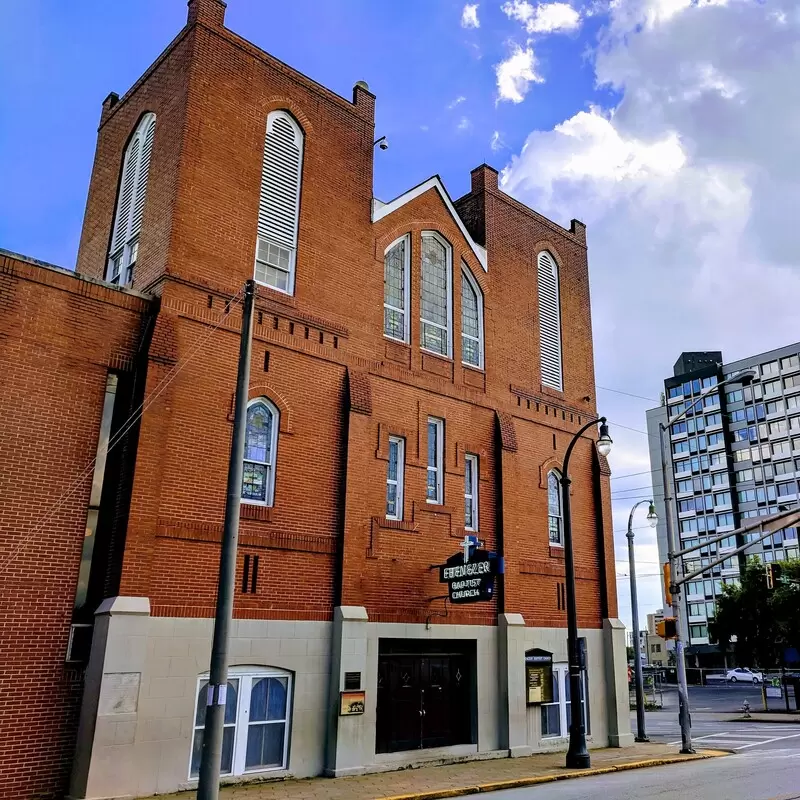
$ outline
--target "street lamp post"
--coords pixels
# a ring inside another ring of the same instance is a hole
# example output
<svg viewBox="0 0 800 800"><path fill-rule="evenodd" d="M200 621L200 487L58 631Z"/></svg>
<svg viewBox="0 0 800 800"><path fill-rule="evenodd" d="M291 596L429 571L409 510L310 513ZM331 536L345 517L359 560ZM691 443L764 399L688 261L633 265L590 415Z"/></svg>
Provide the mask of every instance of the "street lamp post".
<svg viewBox="0 0 800 800"><path fill-rule="evenodd" d="M568 628L568 651L570 698L570 709L569 746L566 758L566 768L590 768L590 757L587 747L581 700L581 679L584 666L579 656L579 649L572 531L571 527L570 480L568 471L570 458L575 445L585 431L600 423L600 434L596 444L599 453L605 457L609 452L613 443L609 435L606 417L601 417L587 423L576 432L566 450L560 482L562 491Z"/></svg>
<svg viewBox="0 0 800 800"><path fill-rule="evenodd" d="M637 722L637 733L635 739L638 743L650 741L646 734L642 665L639 650L639 621L634 549L633 517L636 510L642 504L649 503L647 519L652 528L657 522L657 517L654 505L652 500L641 500L634 505L630 512L627 532L629 563L632 621L632 632L634 640L635 666L634 664Z"/></svg>
<svg viewBox="0 0 800 800"><path fill-rule="evenodd" d="M749 384L756 376L755 370L748 369L731 376L703 392L677 416L670 420L667 410L667 423L659 422L661 470L667 532L668 552L671 581L670 592L672 596L672 614L675 620L675 647L677 670L679 706L679 722L681 730L682 754L694 753L691 738L691 723L684 651L684 644L681 635L680 600L680 586L677 582L679 578L680 559L677 555L680 549L677 544L671 508L672 498L671 485L672 481L668 478L666 452L668 427L679 421L709 394L731 383Z"/></svg>

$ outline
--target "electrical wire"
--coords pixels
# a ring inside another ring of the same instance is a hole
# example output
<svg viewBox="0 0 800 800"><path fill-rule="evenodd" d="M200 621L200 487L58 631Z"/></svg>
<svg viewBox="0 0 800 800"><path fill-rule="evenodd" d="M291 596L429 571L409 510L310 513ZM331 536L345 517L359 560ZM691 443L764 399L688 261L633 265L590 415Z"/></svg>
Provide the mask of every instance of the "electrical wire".
<svg viewBox="0 0 800 800"><path fill-rule="evenodd" d="M155 388L153 392L133 412L109 441L89 462L34 528L17 545L0 565L0 573L4 572L31 539L41 532L56 513L75 493L94 469L96 462L101 455L106 456L127 434L147 410L164 391L174 379L194 357L200 349L221 326L230 315L236 305L240 304L244 288L243 286L226 305L225 312L216 325L199 337L194 347L182 361L177 363Z"/></svg>

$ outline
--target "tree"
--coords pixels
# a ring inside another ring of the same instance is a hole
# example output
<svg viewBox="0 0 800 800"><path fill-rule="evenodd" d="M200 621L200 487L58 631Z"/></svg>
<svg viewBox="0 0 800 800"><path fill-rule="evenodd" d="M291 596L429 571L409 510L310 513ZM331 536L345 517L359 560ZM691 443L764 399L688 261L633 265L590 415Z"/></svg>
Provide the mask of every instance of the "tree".
<svg viewBox="0 0 800 800"><path fill-rule="evenodd" d="M726 585L718 601L715 619L709 621L709 636L718 643L722 652L729 652L732 643L737 663L743 666L770 668L782 666L785 648L800 646L800 561L780 562L783 577L773 589L767 587L766 567L757 559L751 559L742 572L740 585Z"/></svg>

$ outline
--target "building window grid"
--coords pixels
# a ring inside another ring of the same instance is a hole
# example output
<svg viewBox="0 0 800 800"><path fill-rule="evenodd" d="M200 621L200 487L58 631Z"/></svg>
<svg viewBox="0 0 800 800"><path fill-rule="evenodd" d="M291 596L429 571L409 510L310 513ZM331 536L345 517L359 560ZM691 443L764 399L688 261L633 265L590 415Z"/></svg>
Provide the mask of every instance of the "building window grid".
<svg viewBox="0 0 800 800"><path fill-rule="evenodd" d="M483 342L483 300L480 288L466 266L462 263L461 287L462 319L462 363L479 368L483 368L484 349Z"/></svg>
<svg viewBox="0 0 800 800"><path fill-rule="evenodd" d="M407 311L408 299L410 295L410 245L409 236L407 235L392 243L386 250L384 257L384 335L389 338L408 343L409 339L409 317Z"/></svg>

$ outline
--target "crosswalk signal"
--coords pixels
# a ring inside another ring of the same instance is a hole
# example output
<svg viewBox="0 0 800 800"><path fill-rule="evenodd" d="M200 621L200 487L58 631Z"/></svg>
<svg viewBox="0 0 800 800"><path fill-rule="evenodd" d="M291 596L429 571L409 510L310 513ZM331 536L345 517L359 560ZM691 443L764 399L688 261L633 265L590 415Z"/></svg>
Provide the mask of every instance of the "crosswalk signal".
<svg viewBox="0 0 800 800"><path fill-rule="evenodd" d="M677 638L677 633L676 618L665 618L656 624L656 631L659 636L665 640Z"/></svg>

